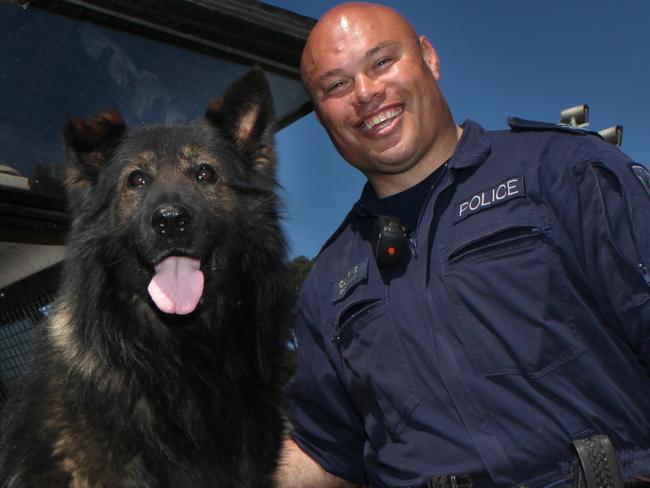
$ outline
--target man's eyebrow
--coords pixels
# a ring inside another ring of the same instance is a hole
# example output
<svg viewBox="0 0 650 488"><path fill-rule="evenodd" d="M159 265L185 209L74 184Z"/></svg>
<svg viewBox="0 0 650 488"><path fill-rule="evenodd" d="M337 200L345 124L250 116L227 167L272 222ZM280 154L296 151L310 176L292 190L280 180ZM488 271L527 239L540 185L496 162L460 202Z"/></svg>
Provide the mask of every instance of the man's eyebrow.
<svg viewBox="0 0 650 488"><path fill-rule="evenodd" d="M383 49L388 47L401 46L401 43L396 41L385 41L374 47L368 50L364 55L364 59L367 59L373 56L379 51Z"/></svg>
<svg viewBox="0 0 650 488"><path fill-rule="evenodd" d="M341 74L345 71L344 70L339 68L337 68L328 71L318 77L317 82L320 82L325 79L332 76L336 76Z"/></svg>
<svg viewBox="0 0 650 488"><path fill-rule="evenodd" d="M401 43L396 41L387 41L381 43L374 47L366 51L362 59L366 60L372 57L379 51L383 49L388 47L401 46ZM334 68L336 69L329 70L318 77L317 82L320 82L329 77L336 76L344 73L344 70L340 68Z"/></svg>

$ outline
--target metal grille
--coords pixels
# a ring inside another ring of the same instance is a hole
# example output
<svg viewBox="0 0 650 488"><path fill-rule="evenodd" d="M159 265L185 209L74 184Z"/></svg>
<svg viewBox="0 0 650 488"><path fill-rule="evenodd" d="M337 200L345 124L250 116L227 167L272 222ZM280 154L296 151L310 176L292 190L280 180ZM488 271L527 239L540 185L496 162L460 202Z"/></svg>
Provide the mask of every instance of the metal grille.
<svg viewBox="0 0 650 488"><path fill-rule="evenodd" d="M6 397L8 392L22 376L26 365L31 356L34 328L49 311L52 300L51 295L46 295L0 315L0 385L2 386L1 397ZM0 401L5 399L0 397Z"/></svg>
<svg viewBox="0 0 650 488"><path fill-rule="evenodd" d="M37 326L50 315L57 284L55 268L32 276L4 290L0 290L0 407L9 394L20 381L31 358L34 334Z"/></svg>

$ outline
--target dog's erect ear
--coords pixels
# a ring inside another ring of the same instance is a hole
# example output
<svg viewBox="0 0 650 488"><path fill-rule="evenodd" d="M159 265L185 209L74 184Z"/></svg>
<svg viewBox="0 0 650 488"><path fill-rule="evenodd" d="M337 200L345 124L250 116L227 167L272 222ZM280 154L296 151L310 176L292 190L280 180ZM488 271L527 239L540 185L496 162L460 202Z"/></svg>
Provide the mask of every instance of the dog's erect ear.
<svg viewBox="0 0 650 488"><path fill-rule="evenodd" d="M68 186L85 186L94 184L97 175L105 163L111 156L118 142L126 130L126 126L121 116L117 110L112 110L89 119L75 118L69 119L64 128L63 135L70 162L68 170Z"/></svg>
<svg viewBox="0 0 650 488"><path fill-rule="evenodd" d="M274 172L275 157L273 149L273 137L275 132L273 103L270 86L266 77L261 69L253 68L229 88L221 98L210 103L205 114L205 119L208 124L217 127L231 137L243 155L257 169L264 172Z"/></svg>

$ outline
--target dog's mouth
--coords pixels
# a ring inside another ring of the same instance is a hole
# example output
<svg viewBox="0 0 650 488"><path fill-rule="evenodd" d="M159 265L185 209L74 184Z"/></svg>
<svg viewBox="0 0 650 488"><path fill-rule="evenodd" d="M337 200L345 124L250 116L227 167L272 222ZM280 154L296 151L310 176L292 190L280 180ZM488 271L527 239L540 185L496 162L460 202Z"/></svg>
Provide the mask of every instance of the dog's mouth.
<svg viewBox="0 0 650 488"><path fill-rule="evenodd" d="M183 256L169 256L154 265L155 273L148 286L149 295L157 307L164 313L183 315L193 312L199 304L204 288L204 273L200 270L201 262L198 258Z"/></svg>

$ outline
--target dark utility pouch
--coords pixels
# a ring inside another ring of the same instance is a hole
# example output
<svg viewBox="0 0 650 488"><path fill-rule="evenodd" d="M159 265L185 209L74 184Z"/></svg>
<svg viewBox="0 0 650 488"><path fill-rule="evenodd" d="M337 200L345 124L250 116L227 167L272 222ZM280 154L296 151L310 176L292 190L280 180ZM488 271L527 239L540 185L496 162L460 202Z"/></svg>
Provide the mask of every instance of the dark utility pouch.
<svg viewBox="0 0 650 488"><path fill-rule="evenodd" d="M624 484L615 451L608 436L601 434L582 439L579 439L572 442L576 455L578 463L577 462L574 484L575 488L623 488Z"/></svg>

